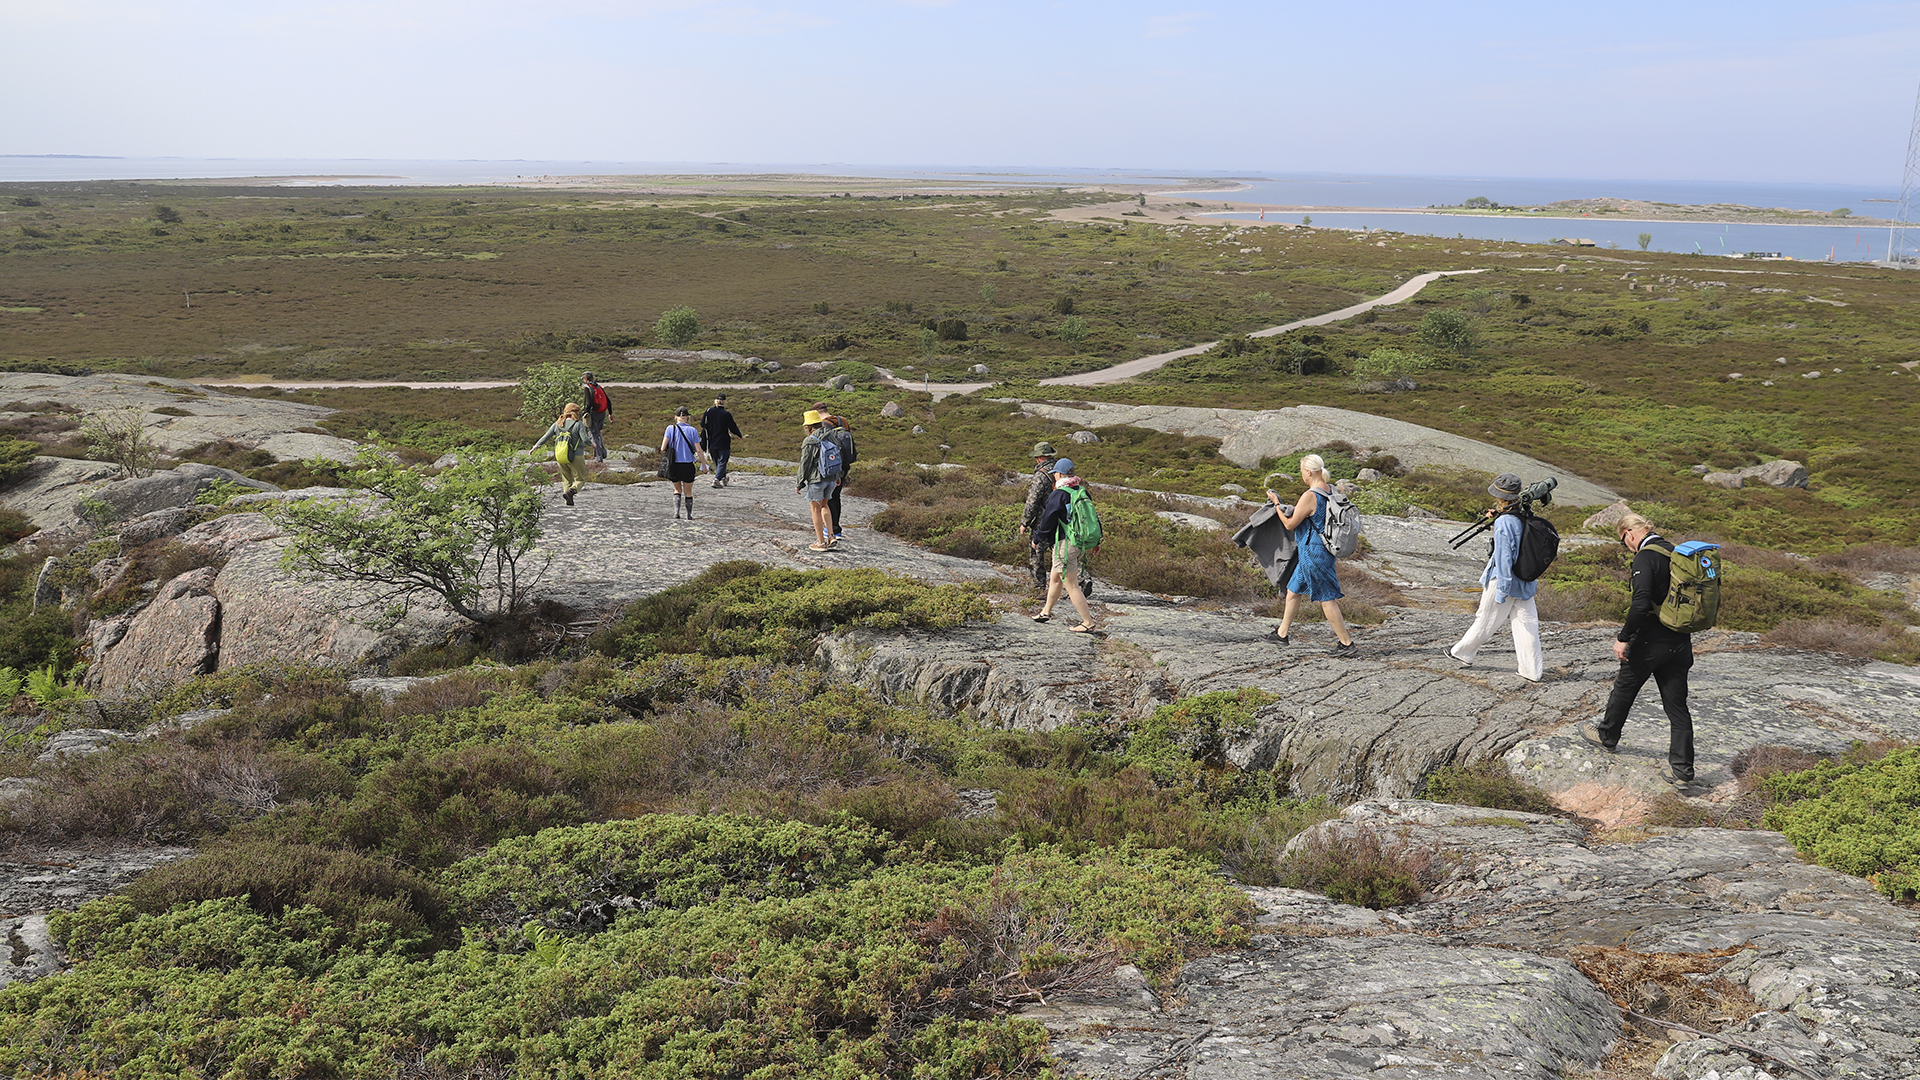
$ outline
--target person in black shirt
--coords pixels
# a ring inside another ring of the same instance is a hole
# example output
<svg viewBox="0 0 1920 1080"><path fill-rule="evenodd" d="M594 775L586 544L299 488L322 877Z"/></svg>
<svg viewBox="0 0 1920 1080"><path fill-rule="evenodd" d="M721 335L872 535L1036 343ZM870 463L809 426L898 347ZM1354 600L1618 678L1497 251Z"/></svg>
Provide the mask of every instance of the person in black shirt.
<svg viewBox="0 0 1920 1080"><path fill-rule="evenodd" d="M1690 634L1668 628L1657 615L1671 586L1671 560L1650 548L1673 549L1672 543L1654 532L1646 518L1630 512L1620 520L1616 530L1626 548L1635 553L1631 569L1632 597L1629 612L1612 648L1620 663L1602 721L1582 726L1582 736L1611 753L1616 749L1628 715L1639 692L1650 677L1656 682L1670 726L1668 779L1680 785L1694 780L1693 724L1688 705L1688 674L1694 660Z"/></svg>
<svg viewBox="0 0 1920 1080"><path fill-rule="evenodd" d="M727 465L730 457L731 439L735 437L744 438L731 414L725 406L726 396L722 394L715 396L713 406L704 413L701 420L701 440L711 458L714 475L712 486L716 488L727 486Z"/></svg>

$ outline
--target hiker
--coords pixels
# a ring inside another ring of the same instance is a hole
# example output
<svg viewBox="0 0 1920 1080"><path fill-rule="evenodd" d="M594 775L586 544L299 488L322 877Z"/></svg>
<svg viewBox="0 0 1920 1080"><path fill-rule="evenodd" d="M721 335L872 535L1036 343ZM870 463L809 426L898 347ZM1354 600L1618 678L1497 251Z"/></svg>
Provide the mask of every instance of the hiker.
<svg viewBox="0 0 1920 1080"><path fill-rule="evenodd" d="M842 539L841 518L842 503L841 496L850 475L851 466L857 460L857 450L850 426L843 418L831 413L825 403L815 402L814 409L820 413L823 425L821 431L823 438L830 438L836 441L840 450L841 472L828 502L831 524L831 538L836 542Z"/></svg>
<svg viewBox="0 0 1920 1080"><path fill-rule="evenodd" d="M582 404L593 449L593 461L604 462L607 456L603 435L603 427L612 410L609 396L596 380L594 373L588 371L583 374Z"/></svg>
<svg viewBox="0 0 1920 1080"><path fill-rule="evenodd" d="M1687 784L1694 780L1693 726L1688 704L1688 672L1694 660L1690 633L1671 629L1660 620L1659 611L1671 587L1672 565L1669 558L1652 547L1672 551L1672 543L1655 533L1646 518L1630 512L1619 520L1615 530L1624 546L1634 554L1631 569L1632 599L1627 617L1612 647L1619 665L1602 721L1581 725L1582 737L1609 752L1615 752L1632 705L1649 676L1656 682L1670 727L1667 777L1674 784Z"/></svg>
<svg viewBox="0 0 1920 1080"><path fill-rule="evenodd" d="M700 452L698 429L692 424L688 407L680 406L676 411L673 422L665 429L660 449L666 463L668 479L672 482L675 493L676 519L681 518L683 507L685 519L693 519L693 486L697 470L696 463Z"/></svg>
<svg viewBox="0 0 1920 1080"><path fill-rule="evenodd" d="M808 410L803 416L803 425L807 434L801 446L800 460L796 476L796 492L804 492L810 505L814 538L809 550L820 552L831 550L834 542L829 501L840 478L839 444L823 435L824 420L819 410Z"/></svg>
<svg viewBox="0 0 1920 1080"><path fill-rule="evenodd" d="M1043 440L1033 445L1032 453L1035 463L1024 505L1019 535L1036 532L1047 501L1054 488L1054 476L1053 467L1057 457L1055 449L1050 442ZM1030 547L1029 566L1037 588L1047 589L1050 547L1033 543Z"/></svg>
<svg viewBox="0 0 1920 1080"><path fill-rule="evenodd" d="M1091 500L1083 483L1075 474L1075 466L1071 459L1059 458L1052 464L1053 491L1048 497L1031 542L1032 547L1048 546L1052 548L1052 565L1043 609L1031 618L1036 622L1048 622L1064 588L1081 621L1069 630L1078 633L1090 633L1095 630L1088 601L1079 583L1085 557L1098 548L1096 524L1095 540L1083 549L1086 536L1075 536L1072 508L1076 500Z"/></svg>
<svg viewBox="0 0 1920 1080"><path fill-rule="evenodd" d="M1343 594L1338 581L1334 557L1321 533L1326 518L1326 503L1333 491L1322 456L1308 453L1300 462L1300 477L1305 489L1290 513L1283 507L1277 494L1269 488L1266 493L1270 504L1276 508L1283 526L1295 533L1298 548L1297 563L1287 583L1287 594L1281 623L1271 639L1282 645L1290 644L1290 629L1302 597L1321 603L1324 615L1339 643L1331 652L1335 655L1349 655L1355 648L1338 603Z"/></svg>
<svg viewBox="0 0 1920 1080"><path fill-rule="evenodd" d="M566 505L574 505L575 495L585 484L584 451L588 444L588 431L580 419L581 407L578 403L570 402L564 406L560 415L533 446L528 453L536 453L551 441L555 447L555 460L559 470L561 493Z"/></svg>
<svg viewBox="0 0 1920 1080"><path fill-rule="evenodd" d="M1543 675L1542 646L1535 597L1538 582L1519 580L1514 569L1524 530L1524 523L1516 511L1523 486L1520 476L1502 472L1487 489L1495 500L1495 507L1487 513L1493 518L1492 552L1480 578L1482 590L1476 616L1466 633L1449 651L1449 655L1464 667L1471 666L1479 650L1496 634L1501 623L1507 623L1513 637L1519 675L1530 682L1540 682Z"/></svg>
<svg viewBox="0 0 1920 1080"><path fill-rule="evenodd" d="M713 406L704 412L700 423L702 442L713 463L714 476L712 486L716 488L728 486L727 468L730 457L731 439L735 437L745 439L733 417L726 407L726 394L716 394Z"/></svg>

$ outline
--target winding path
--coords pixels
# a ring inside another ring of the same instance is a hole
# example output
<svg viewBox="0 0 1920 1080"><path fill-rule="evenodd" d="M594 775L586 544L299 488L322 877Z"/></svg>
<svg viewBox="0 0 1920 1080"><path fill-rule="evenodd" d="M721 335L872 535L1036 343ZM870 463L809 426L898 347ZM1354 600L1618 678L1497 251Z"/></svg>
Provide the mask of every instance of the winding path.
<svg viewBox="0 0 1920 1080"><path fill-rule="evenodd" d="M1486 272L1482 269L1435 271L1417 275L1388 293L1335 311L1249 333L1252 338L1270 337L1305 327L1323 325L1351 318L1376 307L1398 304L1412 297L1433 282L1447 276ZM1221 343L1214 341L1172 351L1146 356L1098 370L1039 380L1039 386L1098 386L1115 384L1151 372L1174 360L1204 353ZM488 389L518 386L515 380L495 380L450 382L392 381L197 381L201 385L216 387L272 387L289 390L370 387L401 387L415 389ZM933 384L925 379L917 388L911 380L899 378L890 369L875 367L882 381L903 389L919 389L931 393L936 400L951 395L964 395L1000 384L996 381ZM607 386L618 388L659 389L670 388L740 390L814 385L807 383L630 382L606 382Z"/></svg>

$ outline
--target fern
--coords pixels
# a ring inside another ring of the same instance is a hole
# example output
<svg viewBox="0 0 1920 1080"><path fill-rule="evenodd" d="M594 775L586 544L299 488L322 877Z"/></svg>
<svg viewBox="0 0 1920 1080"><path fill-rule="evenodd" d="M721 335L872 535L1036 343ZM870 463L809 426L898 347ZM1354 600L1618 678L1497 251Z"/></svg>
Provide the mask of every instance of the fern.
<svg viewBox="0 0 1920 1080"><path fill-rule="evenodd" d="M63 701L84 699L87 695L79 686L72 683L63 682L56 664L50 662L46 667L27 671L25 679L28 696L38 705L44 707Z"/></svg>
<svg viewBox="0 0 1920 1080"><path fill-rule="evenodd" d="M24 683L24 677L17 669L10 667L0 667L0 704L10 701L19 694Z"/></svg>

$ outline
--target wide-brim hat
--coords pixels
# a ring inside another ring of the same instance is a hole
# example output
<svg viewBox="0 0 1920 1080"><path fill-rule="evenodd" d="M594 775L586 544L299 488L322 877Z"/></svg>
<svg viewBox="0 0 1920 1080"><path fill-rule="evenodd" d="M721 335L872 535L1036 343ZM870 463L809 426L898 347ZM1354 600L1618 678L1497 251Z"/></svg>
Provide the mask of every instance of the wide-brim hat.
<svg viewBox="0 0 1920 1080"><path fill-rule="evenodd" d="M1042 440L1033 445L1032 456L1039 457L1052 457L1056 456L1056 450L1050 442Z"/></svg>
<svg viewBox="0 0 1920 1080"><path fill-rule="evenodd" d="M803 426L812 426L822 423L822 414L816 410L807 410L803 417Z"/></svg>
<svg viewBox="0 0 1920 1080"><path fill-rule="evenodd" d="M1510 473L1503 473L1498 475L1488 489L1488 493L1496 498L1511 501L1519 498L1523 488L1523 482L1518 475Z"/></svg>

